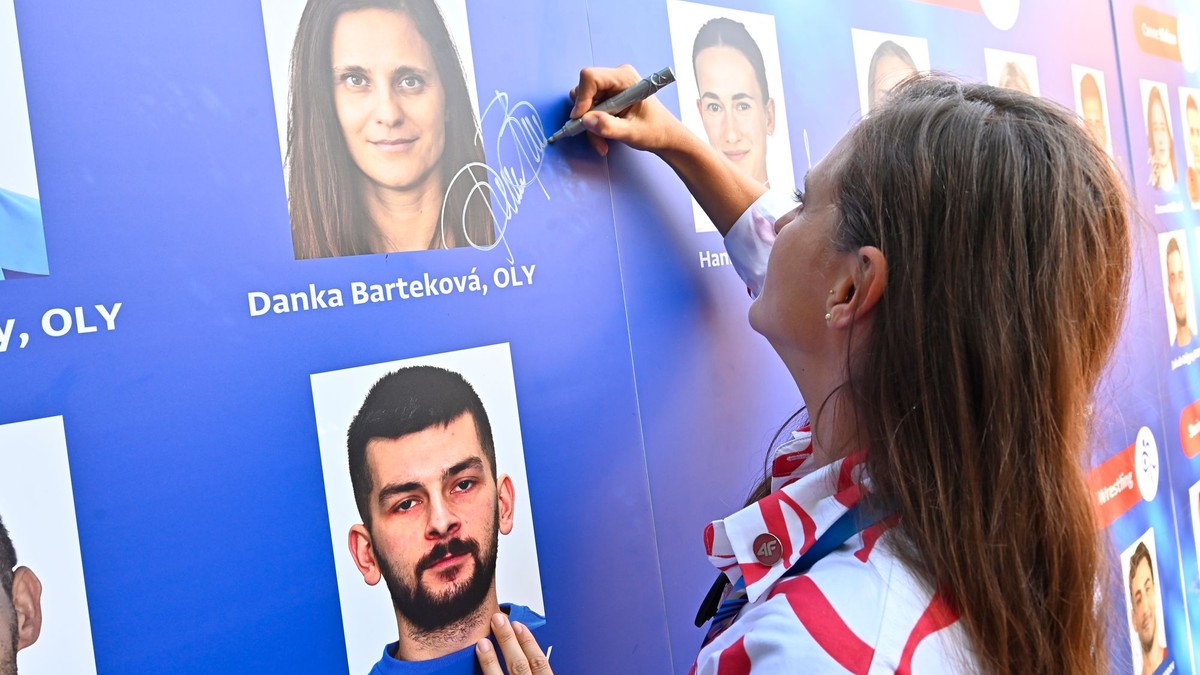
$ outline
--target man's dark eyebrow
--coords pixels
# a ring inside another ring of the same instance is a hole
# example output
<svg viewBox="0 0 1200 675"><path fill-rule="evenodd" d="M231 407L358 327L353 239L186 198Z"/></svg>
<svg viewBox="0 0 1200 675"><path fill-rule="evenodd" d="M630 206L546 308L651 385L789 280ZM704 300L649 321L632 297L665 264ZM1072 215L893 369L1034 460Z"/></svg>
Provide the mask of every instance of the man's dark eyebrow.
<svg viewBox="0 0 1200 675"><path fill-rule="evenodd" d="M483 470L484 466L482 460L476 456L462 461L446 469L443 474L443 478L448 478L469 469Z"/></svg>
<svg viewBox="0 0 1200 675"><path fill-rule="evenodd" d="M422 483L414 481L389 484L381 488L377 500L380 506L385 506L389 499L396 495L420 490L425 487ZM446 469L443 473L444 480L470 469L476 469L482 471L484 467L483 460L476 456L465 459Z"/></svg>
<svg viewBox="0 0 1200 675"><path fill-rule="evenodd" d="M421 483L413 481L402 483L395 483L384 486L380 491L377 500L380 507L385 506L387 501L395 495L416 491L424 487Z"/></svg>

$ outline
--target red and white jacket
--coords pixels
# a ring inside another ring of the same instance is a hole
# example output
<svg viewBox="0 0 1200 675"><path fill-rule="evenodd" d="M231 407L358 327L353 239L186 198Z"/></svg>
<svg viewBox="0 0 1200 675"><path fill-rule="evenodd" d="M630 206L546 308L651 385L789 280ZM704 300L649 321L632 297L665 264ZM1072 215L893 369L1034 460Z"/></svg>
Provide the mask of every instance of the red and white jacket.
<svg viewBox="0 0 1200 675"><path fill-rule="evenodd" d="M784 573L824 532L861 499L863 486L870 483L862 474L861 453L818 468L811 460L811 435L806 425L776 450L772 465L772 494L728 517L710 524L704 534L709 560L733 582L745 577L748 602L730 626L702 648L690 672L700 675L803 673L967 673L979 671L953 608L911 573L889 548L889 532L896 520L888 517L854 536L801 575L783 578ZM725 239L732 260L754 295L759 289L773 237L774 214L768 208L786 203L766 196L748 210ZM783 547L783 557L771 566L761 564L753 549L755 540L765 532L774 535Z"/></svg>

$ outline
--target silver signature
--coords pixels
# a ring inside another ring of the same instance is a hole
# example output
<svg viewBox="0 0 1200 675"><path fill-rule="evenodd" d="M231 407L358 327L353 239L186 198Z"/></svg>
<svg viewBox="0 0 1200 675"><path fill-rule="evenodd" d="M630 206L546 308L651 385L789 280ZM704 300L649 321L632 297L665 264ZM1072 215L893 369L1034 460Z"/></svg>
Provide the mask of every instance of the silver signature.
<svg viewBox="0 0 1200 675"><path fill-rule="evenodd" d="M469 185L469 192L461 214L447 213L445 199L442 210L441 229L444 246L447 225L459 221L453 232L465 232L465 221L472 205L480 204L491 212L496 228L496 240L489 244L476 243L467 235L468 245L485 252L503 244L508 262L515 263L514 255L506 240L507 226L518 213L528 187L536 184L548 201L550 196L539 177L546 149L546 137L541 119L533 105L524 100L510 104L508 93L498 91L482 113L480 127L477 131L476 142L482 144L482 128L490 116L502 116L494 148L490 153L491 163L473 162L461 167L447 187L447 196L462 182Z"/></svg>

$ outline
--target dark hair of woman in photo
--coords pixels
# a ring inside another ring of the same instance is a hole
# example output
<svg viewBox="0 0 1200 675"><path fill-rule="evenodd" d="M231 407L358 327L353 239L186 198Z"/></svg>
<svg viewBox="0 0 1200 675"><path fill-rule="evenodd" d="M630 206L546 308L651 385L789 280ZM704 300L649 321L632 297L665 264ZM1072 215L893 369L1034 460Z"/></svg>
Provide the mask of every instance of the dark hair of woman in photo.
<svg viewBox="0 0 1200 675"><path fill-rule="evenodd" d="M692 61L694 65L701 52L712 47L727 47L737 50L746 58L753 70L761 91L763 103L771 98L767 81L765 61L760 48L744 24L725 17L717 17L706 22L697 33L693 43Z"/></svg>
<svg viewBox="0 0 1200 675"><path fill-rule="evenodd" d="M302 15L291 58L287 157L288 197L296 259L492 244L495 239L488 189L473 191L477 183L487 183L481 135L460 59L442 15L434 2L426 0L309 0ZM365 63L351 63L342 73L334 61L335 30L350 30L342 20L358 16L357 32L343 39ZM370 69L375 65L392 69L394 60L412 55L431 57L431 66L425 69L405 63L395 72ZM396 23L415 28L415 36L381 33ZM362 45L382 44L387 52L378 57ZM472 180L453 179L465 167L472 173ZM420 213L410 219L398 204ZM412 238L420 220L420 239ZM397 242L407 232L408 243ZM414 208L418 196L426 200Z"/></svg>

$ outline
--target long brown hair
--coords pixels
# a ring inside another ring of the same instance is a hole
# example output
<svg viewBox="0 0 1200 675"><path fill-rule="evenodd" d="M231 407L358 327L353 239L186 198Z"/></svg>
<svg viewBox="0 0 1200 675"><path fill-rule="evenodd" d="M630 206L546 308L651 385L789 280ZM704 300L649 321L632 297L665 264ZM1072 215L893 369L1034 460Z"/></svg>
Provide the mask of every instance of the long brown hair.
<svg viewBox="0 0 1200 675"><path fill-rule="evenodd" d="M1131 267L1130 204L1121 177L1072 113L1051 102L1008 90L927 76L909 80L850 132L844 161L835 172L839 219L833 245L848 252L868 245L880 248L889 262L886 292L876 307L871 329L847 365L848 381L835 395L849 403L865 436L871 501L901 517L890 544L913 572L957 609L972 652L986 673L1097 673L1106 670L1104 600L1097 595L1110 578L1085 479L1085 446L1090 434L1089 403L1121 328Z"/></svg>
<svg viewBox="0 0 1200 675"><path fill-rule="evenodd" d="M345 145L334 104L331 46L336 21L344 12L378 7L408 15L428 44L445 91L446 143L441 162L442 189L455 188L446 195L443 213L457 215L465 225L436 231L428 248L445 246L488 245L495 241L491 208L486 202L490 189L473 195L474 181L453 181L454 176L466 166L485 163L478 122L470 99L462 65L439 8L430 0L309 0L301 17L291 57L287 157L289 206L296 259L366 254L372 252L380 235L365 207L359 187L364 179ZM476 167L468 169L486 184L486 170Z"/></svg>

